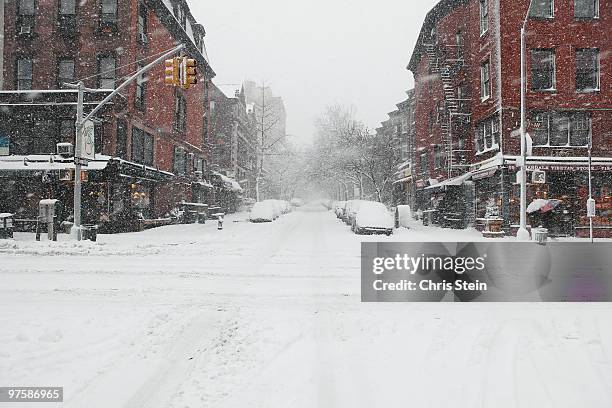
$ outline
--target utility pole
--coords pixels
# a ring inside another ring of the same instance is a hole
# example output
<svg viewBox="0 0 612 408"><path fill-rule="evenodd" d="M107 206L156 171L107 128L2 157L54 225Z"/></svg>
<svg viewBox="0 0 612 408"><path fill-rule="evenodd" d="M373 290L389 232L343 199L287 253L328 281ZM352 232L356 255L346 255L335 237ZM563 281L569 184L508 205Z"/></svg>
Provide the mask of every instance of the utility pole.
<svg viewBox="0 0 612 408"><path fill-rule="evenodd" d="M521 91L520 98L521 98L520 121L521 154L519 162L520 166L520 225L517 234L517 239L523 241L527 241L532 238L526 226L526 216L527 206L526 202L527 188L527 179L526 162L527 156L526 121L526 79L525 70L526 36L526 26L528 21L533 0L531 0L520 32L520 45L521 49L520 53L521 75Z"/></svg>
<svg viewBox="0 0 612 408"><path fill-rule="evenodd" d="M160 62L184 49L185 45L181 44L163 55L137 72L120 85L101 102L84 118L84 91L95 91L85 87L81 80L77 85L71 84L64 84L69 87L78 89L77 112L76 127L74 160L75 165L74 208L74 224L72 228L71 233L78 242L82 239L81 212L81 202L82 190L81 173L84 160L82 156L81 145L84 134L84 125L89 120L105 105L111 100L122 90L143 74L149 71Z"/></svg>
<svg viewBox="0 0 612 408"><path fill-rule="evenodd" d="M76 134L74 152L75 173L74 174L74 198L73 202L74 214L74 222L71 233L77 241L81 241L81 207L82 185L81 175L82 163L81 154L82 156L81 147L83 120L84 91L85 89L83 82L79 81L77 85L78 89L77 111L76 126L75 125Z"/></svg>

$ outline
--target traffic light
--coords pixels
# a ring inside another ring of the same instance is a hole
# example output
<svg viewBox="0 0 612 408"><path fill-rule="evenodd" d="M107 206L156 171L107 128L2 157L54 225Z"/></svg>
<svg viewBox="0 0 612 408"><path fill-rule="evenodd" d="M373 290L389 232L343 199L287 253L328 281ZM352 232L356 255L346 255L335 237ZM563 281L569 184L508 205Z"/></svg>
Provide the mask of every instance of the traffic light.
<svg viewBox="0 0 612 408"><path fill-rule="evenodd" d="M180 75L179 58L174 58L172 59L165 60L165 82L167 85L178 86L180 85Z"/></svg>
<svg viewBox="0 0 612 408"><path fill-rule="evenodd" d="M181 83L183 89L189 89L193 85L197 84L197 62L195 59L191 59L183 56L182 60L182 64L183 68L182 72Z"/></svg>

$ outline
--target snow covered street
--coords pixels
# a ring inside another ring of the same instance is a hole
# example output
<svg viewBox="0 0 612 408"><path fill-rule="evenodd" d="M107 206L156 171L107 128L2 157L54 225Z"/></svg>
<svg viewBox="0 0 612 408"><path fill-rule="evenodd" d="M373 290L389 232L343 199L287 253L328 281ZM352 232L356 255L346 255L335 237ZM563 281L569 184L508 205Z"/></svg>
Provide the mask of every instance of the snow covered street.
<svg viewBox="0 0 612 408"><path fill-rule="evenodd" d="M612 407L612 304L361 304L360 299L360 242L420 239L428 233L408 230L394 236L356 236L329 211L297 211L268 224L248 224L245 213L227 217L224 231L217 231L215 223L170 226L139 233L100 236L97 243L62 241L55 243L32 241L30 235L18 235L15 241L0 241L0 385L64 386L64 407L128 407L407 407ZM437 239L478 239L476 232L459 231Z"/></svg>

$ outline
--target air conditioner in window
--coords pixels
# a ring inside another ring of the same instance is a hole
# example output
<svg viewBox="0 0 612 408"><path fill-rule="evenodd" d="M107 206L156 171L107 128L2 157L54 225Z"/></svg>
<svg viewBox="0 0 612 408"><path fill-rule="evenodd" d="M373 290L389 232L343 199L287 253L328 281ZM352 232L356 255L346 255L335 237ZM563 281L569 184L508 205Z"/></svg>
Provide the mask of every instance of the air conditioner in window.
<svg viewBox="0 0 612 408"><path fill-rule="evenodd" d="M22 35L31 34L32 32L32 26L28 24L25 24L20 27L20 34Z"/></svg>
<svg viewBox="0 0 612 408"><path fill-rule="evenodd" d="M72 144L70 143L57 143L56 148L57 154L63 157L72 157L74 154L74 148Z"/></svg>

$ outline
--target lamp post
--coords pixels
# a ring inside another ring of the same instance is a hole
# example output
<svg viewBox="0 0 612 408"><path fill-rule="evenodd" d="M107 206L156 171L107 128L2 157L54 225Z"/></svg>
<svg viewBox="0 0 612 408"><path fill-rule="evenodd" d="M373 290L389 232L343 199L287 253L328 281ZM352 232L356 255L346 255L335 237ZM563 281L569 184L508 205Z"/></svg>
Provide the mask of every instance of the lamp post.
<svg viewBox="0 0 612 408"><path fill-rule="evenodd" d="M526 226L526 217L527 205L526 201L527 189L527 176L526 165L527 151L526 128L526 104L525 97L526 90L525 59L526 27L533 0L531 0L529 4L528 10L522 25L520 35L520 56L521 72L520 117L521 156L517 164L520 164L520 225L517 234L517 239L523 241L530 240L531 236Z"/></svg>

